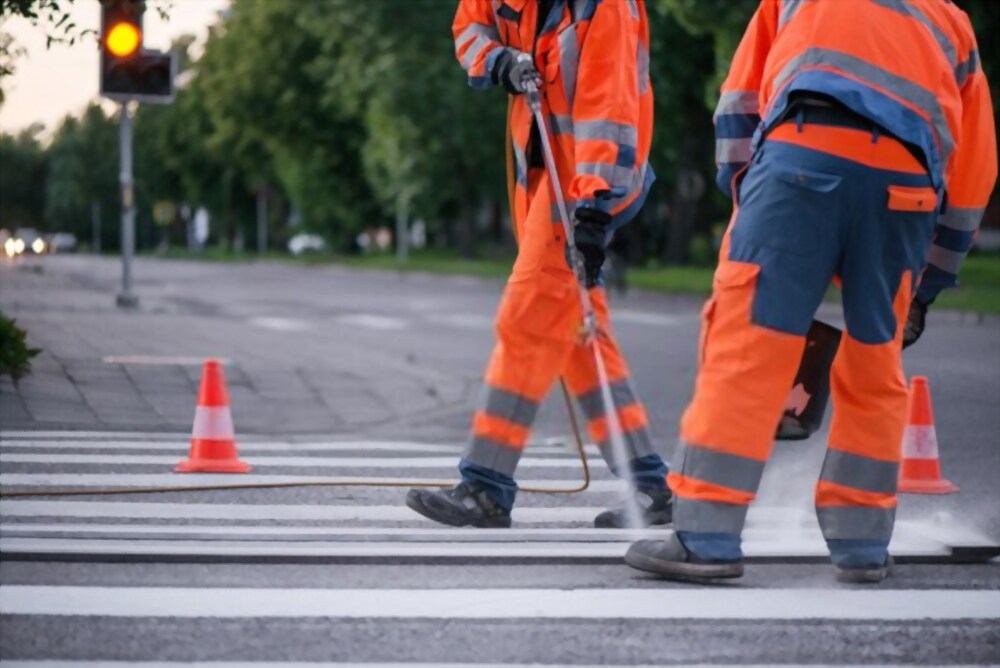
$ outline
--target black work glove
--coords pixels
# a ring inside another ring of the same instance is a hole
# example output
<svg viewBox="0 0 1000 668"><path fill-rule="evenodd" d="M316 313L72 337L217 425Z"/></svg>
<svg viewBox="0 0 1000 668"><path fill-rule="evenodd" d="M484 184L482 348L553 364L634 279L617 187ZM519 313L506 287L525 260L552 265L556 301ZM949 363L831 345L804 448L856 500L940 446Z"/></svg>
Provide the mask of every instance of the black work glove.
<svg viewBox="0 0 1000 668"><path fill-rule="evenodd" d="M580 208L575 211L576 223L574 229L574 240L578 252L583 258L585 278L585 287L590 288L596 286L600 278L601 269L605 261L605 255L607 239L607 227L611 220L610 214L598 210L586 208Z"/></svg>
<svg viewBox="0 0 1000 668"><path fill-rule="evenodd" d="M929 306L915 299L911 303L906 325L905 325L903 335L903 350L916 342L924 332L926 315Z"/></svg>
<svg viewBox="0 0 1000 668"><path fill-rule="evenodd" d="M491 72L491 80L496 85L502 85L512 96L525 93L525 82L530 79L534 81L537 87L541 86L542 78L534 66L530 55L509 47L504 47L501 54L497 57Z"/></svg>

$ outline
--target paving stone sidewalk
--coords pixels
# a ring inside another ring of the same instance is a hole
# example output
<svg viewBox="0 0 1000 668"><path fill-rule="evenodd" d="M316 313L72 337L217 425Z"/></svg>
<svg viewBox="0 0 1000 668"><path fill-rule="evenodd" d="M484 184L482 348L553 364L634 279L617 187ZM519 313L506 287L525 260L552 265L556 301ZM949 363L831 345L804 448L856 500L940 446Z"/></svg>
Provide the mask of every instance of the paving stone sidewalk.
<svg viewBox="0 0 1000 668"><path fill-rule="evenodd" d="M88 284L77 275L6 265L0 267L0 308L29 331L29 343L45 351L32 362L33 372L15 384L8 376L0 377L0 426L4 429L82 429L186 431L191 428L201 370L198 359L219 356L229 359L225 369L236 425L242 433L273 434L353 434L390 425L404 425L414 420L464 412L474 391L475 380L428 367L405 357L389 355L374 346L360 346L320 332L313 336L294 336L247 326L244 320L224 317L196 304L189 308L149 298L136 313L114 308L106 285Z"/></svg>

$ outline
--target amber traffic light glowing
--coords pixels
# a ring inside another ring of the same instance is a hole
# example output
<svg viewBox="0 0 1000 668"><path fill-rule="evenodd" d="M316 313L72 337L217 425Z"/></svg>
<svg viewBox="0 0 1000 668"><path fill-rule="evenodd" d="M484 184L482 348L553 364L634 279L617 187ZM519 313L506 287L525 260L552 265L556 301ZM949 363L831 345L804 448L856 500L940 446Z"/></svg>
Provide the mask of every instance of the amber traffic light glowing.
<svg viewBox="0 0 1000 668"><path fill-rule="evenodd" d="M112 26L106 37L106 47L111 54L119 58L125 58L134 54L138 49L142 41L142 37L138 27L129 22L121 21Z"/></svg>

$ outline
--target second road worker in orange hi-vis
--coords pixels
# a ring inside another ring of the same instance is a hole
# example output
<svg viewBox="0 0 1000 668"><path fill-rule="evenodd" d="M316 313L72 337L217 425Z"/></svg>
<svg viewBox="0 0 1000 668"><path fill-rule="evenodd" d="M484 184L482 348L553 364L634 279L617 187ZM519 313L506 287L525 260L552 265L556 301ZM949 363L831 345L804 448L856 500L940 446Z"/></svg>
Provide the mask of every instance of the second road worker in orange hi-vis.
<svg viewBox="0 0 1000 668"><path fill-rule="evenodd" d="M513 98L510 126L516 170L513 214L519 251L497 315L497 343L486 371L483 400L474 417L471 437L459 466L462 482L446 491L411 490L406 501L411 508L436 521L456 526L507 527L517 488L513 477L541 401L561 375L588 419L589 432L616 473L633 479L646 524L666 524L671 518L670 494L666 485L667 467L652 445L645 411L633 389L625 359L611 334L606 296L599 277L609 235L639 211L654 177L648 162L653 120L653 95L648 74L648 26L643 2L635 0L461 0L453 25L456 53L474 88L504 87ZM573 272L566 261L566 241L546 170L538 131L523 93L527 79L539 85L552 139L554 158L566 200L575 218L574 240L585 261L587 287L598 315L601 346L627 451L629 471L615 471L593 350L581 342L582 314ZM624 524L624 509L606 511L595 519L596 526L615 527Z"/></svg>
<svg viewBox="0 0 1000 668"><path fill-rule="evenodd" d="M961 262L971 246L997 175L996 139L989 91L968 17L949 0L762 0L737 51L716 112L717 152L721 182L737 204L722 246L712 296L704 311L695 394L682 419L680 452L668 482L674 494L674 533L668 541L637 541L625 556L630 566L674 579L739 577L743 573L741 535L749 503L754 499L813 316L834 276L841 278L846 331L833 365L831 384L834 409L826 456L815 492L817 516L840 579L855 582L878 582L889 574L888 546L894 525L898 471L907 400L900 350L921 335L925 311L942 289L955 285Z"/></svg>

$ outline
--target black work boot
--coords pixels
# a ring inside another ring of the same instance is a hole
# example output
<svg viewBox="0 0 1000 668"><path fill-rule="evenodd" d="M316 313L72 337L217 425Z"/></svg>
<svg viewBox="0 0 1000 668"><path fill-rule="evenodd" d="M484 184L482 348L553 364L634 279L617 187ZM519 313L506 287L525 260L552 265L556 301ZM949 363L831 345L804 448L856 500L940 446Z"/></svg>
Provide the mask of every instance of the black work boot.
<svg viewBox="0 0 1000 668"><path fill-rule="evenodd" d="M709 580L739 578L744 574L743 560L704 560L687 550L675 533L666 540L641 540L632 544L625 555L625 560L628 565L636 569L656 574L668 579L681 580Z"/></svg>
<svg viewBox="0 0 1000 668"><path fill-rule="evenodd" d="M511 524L510 511L503 508L490 498L484 486L478 483L462 482L453 488L444 490L412 489L407 493L406 505L423 516L440 523L456 527L469 526L484 528L509 528Z"/></svg>
<svg viewBox="0 0 1000 668"><path fill-rule="evenodd" d="M646 489L636 490L636 500L643 526L664 525L672 523L672 494L668 488L650 490ZM627 528L627 513L625 507L605 511L596 516L594 522L595 528Z"/></svg>
<svg viewBox="0 0 1000 668"><path fill-rule="evenodd" d="M887 578L892 574L894 563L890 555L882 566L854 568L835 566L837 580L843 583L856 584L872 584L879 583Z"/></svg>

